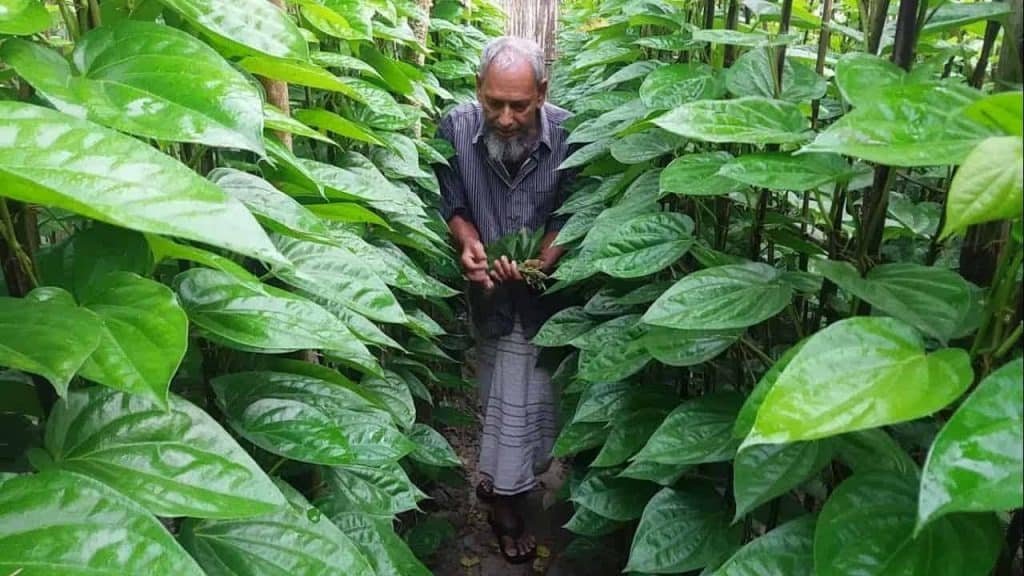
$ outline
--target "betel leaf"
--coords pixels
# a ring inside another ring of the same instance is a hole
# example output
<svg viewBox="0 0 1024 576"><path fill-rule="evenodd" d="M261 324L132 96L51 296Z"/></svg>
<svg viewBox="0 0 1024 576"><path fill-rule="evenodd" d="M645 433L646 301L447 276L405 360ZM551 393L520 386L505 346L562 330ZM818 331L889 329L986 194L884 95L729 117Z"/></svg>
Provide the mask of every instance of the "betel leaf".
<svg viewBox="0 0 1024 576"><path fill-rule="evenodd" d="M995 220L1019 218L1024 210L1024 179L1021 168L1024 163L1024 144L1019 136L986 137L969 153L952 180L949 190L946 211L946 223L941 233L944 238L971 225Z"/></svg>
<svg viewBox="0 0 1024 576"><path fill-rule="evenodd" d="M328 229L318 217L291 197L277 189L271 184L260 177L230 168L217 168L208 174L208 178L231 196L243 203L262 223L275 232L318 241L329 241Z"/></svg>
<svg viewBox="0 0 1024 576"><path fill-rule="evenodd" d="M732 460L740 441L732 437L732 427L743 401L742 397L732 392L710 394L685 401L669 414L633 460L639 462L652 462L675 465L680 467L697 464Z"/></svg>
<svg viewBox="0 0 1024 576"><path fill-rule="evenodd" d="M886 89L911 82L905 71L887 59L861 52L855 52L844 55L837 63L835 70L836 83L841 95L854 107L868 106L875 99L881 96Z"/></svg>
<svg viewBox="0 0 1024 576"><path fill-rule="evenodd" d="M622 380L638 372L650 361L651 357L644 345L643 336L647 328L634 315L621 317L603 324L572 342L580 349L578 377L590 382Z"/></svg>
<svg viewBox="0 0 1024 576"><path fill-rule="evenodd" d="M313 109L302 109L293 111L295 118L310 125L323 129L349 139L376 145L384 144L375 134L366 127L337 114L323 109L315 108Z"/></svg>
<svg viewBox="0 0 1024 576"><path fill-rule="evenodd" d="M771 35L757 30L749 32L725 29L702 29L694 31L692 37L693 41L730 45L757 47L778 46L790 44L796 40L796 36L788 35Z"/></svg>
<svg viewBox="0 0 1024 576"><path fill-rule="evenodd" d="M51 18L45 5L39 0L10 0L5 3L4 10L0 15L0 34L21 35L32 35L43 31L51 26Z"/></svg>
<svg viewBox="0 0 1024 576"><path fill-rule="evenodd" d="M0 51L0 56L60 111L135 135L162 140L200 143L211 146L246 149L264 155L262 138L263 116L259 92L246 78L206 44L185 32L163 25L147 22L125 21L114 25L97 28L86 34L76 46L70 65L62 56L35 43L19 40L6 41Z"/></svg>
<svg viewBox="0 0 1024 576"><path fill-rule="evenodd" d="M66 392L69 382L96 349L103 334L103 322L92 312L75 306L72 297L68 293L66 298L41 301L31 298L21 299L0 297L0 365L40 375L47 379L62 397Z"/></svg>
<svg viewBox="0 0 1024 576"><path fill-rule="evenodd" d="M711 574L711 576L814 576L813 554L814 536L817 518L813 515L806 515L771 530L765 534L748 543Z"/></svg>
<svg viewBox="0 0 1024 576"><path fill-rule="evenodd" d="M799 144L808 139L808 121L796 105L791 103L759 97L747 97L733 100L702 100L685 104L655 119L654 123L661 128L688 138L707 142L760 144Z"/></svg>
<svg viewBox="0 0 1024 576"><path fill-rule="evenodd" d="M763 374L751 393L746 399L736 420L732 435L739 440L745 438L753 427L757 413L766 396L784 370L808 340L804 339L791 347Z"/></svg>
<svg viewBox="0 0 1024 576"><path fill-rule="evenodd" d="M576 306L561 310L548 319L535 336L532 341L536 346L551 347L566 346L576 338L586 333L596 326L597 321L585 313L583 307Z"/></svg>
<svg viewBox="0 0 1024 576"><path fill-rule="evenodd" d="M744 445L788 442L828 437L847 432L912 420L934 413L960 396L972 382L973 373L967 353L960 349L942 349L927 355L921 335L900 320L883 317L854 317L837 322L811 336L775 382L758 411L756 422Z"/></svg>
<svg viewBox="0 0 1024 576"><path fill-rule="evenodd" d="M98 346L81 368L82 377L115 389L148 396L162 405L167 405L168 387L184 356L188 345L188 319L173 291L164 285L129 272L114 272L106 275L91 284L81 298L81 305L93 312L100 318L103 327Z"/></svg>
<svg viewBox="0 0 1024 576"><path fill-rule="evenodd" d="M650 275L672 264L684 255L694 241L692 234L694 229L693 221L686 215L670 212L640 215L629 221L612 233L602 245L591 257L591 262L601 271L615 278L636 278Z"/></svg>
<svg viewBox="0 0 1024 576"><path fill-rule="evenodd" d="M564 426L557 438L551 454L555 457L566 457L590 449L599 447L604 444L610 432L605 423L578 423Z"/></svg>
<svg viewBox="0 0 1024 576"><path fill-rule="evenodd" d="M334 141L311 127L304 124L298 120L282 112L281 110L270 104L264 103L263 107L264 121L264 127L269 130L284 132L317 140L332 145L337 145Z"/></svg>
<svg viewBox="0 0 1024 576"><path fill-rule="evenodd" d="M412 428L416 416L415 403L409 386L401 376L387 369L382 376L367 376L362 379L359 384L365 395L382 407L390 414L397 425L404 429Z"/></svg>
<svg viewBox="0 0 1024 576"><path fill-rule="evenodd" d="M666 407L644 407L636 409L623 409L613 415L609 436L598 454L591 463L591 467L606 467L617 466L624 463L642 448L667 415L670 408Z"/></svg>
<svg viewBox="0 0 1024 576"><path fill-rule="evenodd" d="M92 387L73 391L55 405L46 427L45 446L57 467L82 474L101 481L145 506L150 512L162 516L189 516L199 518L237 518L267 513L285 504L284 498L271 481L234 439L207 414L184 399L170 395L169 410L144 397L126 394L101 387Z"/></svg>
<svg viewBox="0 0 1024 576"><path fill-rule="evenodd" d="M738 181L718 175L720 169L734 158L726 151L715 151L717 152L690 154L675 158L662 172L660 178L660 196L665 196L669 194L699 196L709 196L722 195L743 190L747 187Z"/></svg>
<svg viewBox="0 0 1024 576"><path fill-rule="evenodd" d="M736 455L733 472L734 478L734 491L736 503L736 519L741 518L759 506L795 488L816 474L832 460L832 446L827 439L813 441L774 445L761 445L745 448Z"/></svg>
<svg viewBox="0 0 1024 576"><path fill-rule="evenodd" d="M798 103L819 99L826 93L827 81L815 72L813 68L797 60L787 58L784 65L781 92L776 95L776 58L765 49L756 49L744 53L726 72L726 81L729 92L738 97L755 96L769 98L778 97L783 100Z"/></svg>
<svg viewBox="0 0 1024 576"><path fill-rule="evenodd" d="M1010 14L1012 9L1010 5L995 2L975 3L966 3L952 2L941 4L929 13L928 18L921 30L922 35L938 33L963 27L971 23L985 20L1004 21L1006 16Z"/></svg>
<svg viewBox="0 0 1024 576"><path fill-rule="evenodd" d="M154 261L152 250L143 234L122 228L95 222L87 228L79 230L65 240L40 250L35 256L38 264L41 285L63 287L79 298L96 282L111 272L125 271L145 276L152 272Z"/></svg>
<svg viewBox="0 0 1024 576"><path fill-rule="evenodd" d="M308 59L309 55L307 44L299 29L285 11L271 3L260 0L234 0L228 3L217 0L158 0L216 39L227 42L233 49L282 58Z"/></svg>
<svg viewBox="0 0 1024 576"><path fill-rule="evenodd" d="M295 460L326 465L336 465L353 463L370 464L394 462L413 450L413 445L394 428L387 413L369 399L359 394L354 386L350 388L308 375L277 372L247 372L217 377L211 381L219 403L233 428L253 443L269 451Z"/></svg>
<svg viewBox="0 0 1024 576"><path fill-rule="evenodd" d="M87 574L102 576L151 573L199 576L204 573L160 522L136 502L110 487L88 477L67 471L50 470L37 474L16 476L0 482L0 573L28 576Z"/></svg>
<svg viewBox="0 0 1024 576"><path fill-rule="evenodd" d="M580 505L574 506L574 514L563 527L574 534L582 536L597 537L608 535L613 533L622 528L624 524L602 516Z"/></svg>
<svg viewBox="0 0 1024 576"><path fill-rule="evenodd" d="M856 269L849 263L823 260L813 263L817 270L844 290L865 301L883 313L907 322L925 334L944 342L962 335L962 328L972 308L972 292L970 284L957 273L947 269L908 263L885 264L871 269L865 278L861 278Z"/></svg>
<svg viewBox="0 0 1024 576"><path fill-rule="evenodd" d="M865 472L871 470L888 470L901 473L919 474L919 467L912 457L882 428L874 428L842 434L834 439L834 448L837 459L847 466L855 473Z"/></svg>
<svg viewBox="0 0 1024 576"><path fill-rule="evenodd" d="M776 315L790 303L793 293L791 286L784 282L780 271L763 263L747 263L749 264L719 266L698 271L686 276L675 284L653 303L643 317L643 322L652 325L685 330L724 330L748 327L759 323Z"/></svg>
<svg viewBox="0 0 1024 576"><path fill-rule="evenodd" d="M982 576L990 573L1001 548L1002 531L995 515L952 515L936 520L914 537L917 496L917 477L913 474L902 474L889 471L870 471L853 475L835 490L822 509L815 534L814 553L815 574L819 576L836 576L854 574L869 576L924 574L932 576Z"/></svg>
<svg viewBox="0 0 1024 576"><path fill-rule="evenodd" d="M275 270L275 274L290 285L343 305L368 318L387 323L402 323L406 321L405 314L392 293L373 269L370 263L360 258L346 248L331 246L278 236L274 239L276 243L292 262L291 266Z"/></svg>
<svg viewBox="0 0 1024 576"><path fill-rule="evenodd" d="M843 157L833 154L807 154L795 156L787 153L768 152L742 155L723 165L718 172L718 176L737 181L750 186L779 190L802 192L811 190L832 182L846 182L856 174L856 170Z"/></svg>
<svg viewBox="0 0 1024 576"><path fill-rule="evenodd" d="M633 389L633 385L627 382L616 381L618 382L600 382L591 384L581 395L570 423L593 422L609 422L621 411L627 406L629 398Z"/></svg>
<svg viewBox="0 0 1024 576"><path fill-rule="evenodd" d="M624 522L640 518L648 502L658 490L658 486L648 482L610 477L602 470L590 474L575 490L571 498L573 502L601 516L615 521Z"/></svg>
<svg viewBox="0 0 1024 576"><path fill-rule="evenodd" d="M388 517L419 508L417 502L427 497L409 478L398 462L387 464L370 466L346 465L332 467L326 472L325 479L330 491L320 504L330 516L332 510L343 510L356 511L372 515Z"/></svg>
<svg viewBox="0 0 1024 576"><path fill-rule="evenodd" d="M1018 91L1010 91L989 95L973 103L966 108L965 115L981 123L994 128L1006 135L1021 136L1024 129L1022 122L1024 115L1024 95Z"/></svg>
<svg viewBox="0 0 1024 576"><path fill-rule="evenodd" d="M726 350L742 336L742 330L707 331L679 330L662 327L651 327L644 336L644 345L652 356L663 364L679 367L693 366L709 361Z"/></svg>
<svg viewBox="0 0 1024 576"><path fill-rule="evenodd" d="M919 527L942 515L959 511L998 511L1019 508L1024 505L1022 441L1023 434L1021 397L1024 393L1024 362L1019 358L987 376L944 426L933 443L923 470L917 516Z"/></svg>
<svg viewBox="0 0 1024 576"><path fill-rule="evenodd" d="M273 246L254 218L242 205L180 163L135 139L84 120L79 120L55 111L23 103L0 102L0 121L4 126L4 137L0 139L0 172L4 177L3 195L22 201L61 208L98 220L145 232L182 237L210 244L273 263L283 264L287 262Z"/></svg>
<svg viewBox="0 0 1024 576"><path fill-rule="evenodd" d="M327 70L310 62L303 60L274 58L265 56L249 56L239 61L239 66L250 73L289 83L328 91L337 92L357 102L366 103L363 94L353 84L356 79L338 77Z"/></svg>
<svg viewBox="0 0 1024 576"><path fill-rule="evenodd" d="M417 559L407 545L393 530L391 520L343 510L339 511L331 510L329 514L330 518L359 548L372 567L374 576L431 576L431 572Z"/></svg>
<svg viewBox="0 0 1024 576"><path fill-rule="evenodd" d="M653 128L639 132L629 134L613 142L610 148L610 153L615 160L624 164L637 164L649 161L671 152L681 147L686 143L686 139L659 128Z"/></svg>
<svg viewBox="0 0 1024 576"><path fill-rule="evenodd" d="M278 486L289 500L288 505L270 514L245 519L185 520L180 531L180 540L209 576L233 576L238 574L273 573L290 574L342 574L356 576L373 576L373 572L366 560L352 541L327 519L311 513L317 511L295 489L280 480Z"/></svg>
<svg viewBox="0 0 1024 576"><path fill-rule="evenodd" d="M423 464L438 467L456 467L461 466L461 461L447 440L437 431L425 424L415 423L409 433L409 438L416 446L415 450L409 455L412 459Z"/></svg>
<svg viewBox="0 0 1024 576"><path fill-rule="evenodd" d="M627 565L623 571L655 573L679 573L702 568L731 550L739 541L739 533L729 527L728 510L718 493L709 485L695 482L687 484L685 490L663 489L648 502L634 536Z"/></svg>
<svg viewBox="0 0 1024 576"><path fill-rule="evenodd" d="M298 295L266 284L245 282L225 272L203 268L193 268L178 275L174 283L182 303L190 318L207 336L227 345L245 350L257 350L269 353L283 353L309 348L330 350L349 348L355 338L344 323L322 307Z"/></svg>
<svg viewBox="0 0 1024 576"><path fill-rule="evenodd" d="M668 110L696 100L720 98L726 92L723 80L708 64L696 63L664 65L648 74L640 88L640 96L643 103L649 110Z"/></svg>

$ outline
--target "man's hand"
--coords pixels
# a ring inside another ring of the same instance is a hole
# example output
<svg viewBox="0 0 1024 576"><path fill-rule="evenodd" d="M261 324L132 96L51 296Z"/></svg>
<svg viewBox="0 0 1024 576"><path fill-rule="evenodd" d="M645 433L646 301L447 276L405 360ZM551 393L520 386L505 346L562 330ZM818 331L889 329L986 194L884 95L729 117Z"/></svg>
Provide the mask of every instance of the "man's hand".
<svg viewBox="0 0 1024 576"><path fill-rule="evenodd" d="M491 277L488 272L488 268L487 257L482 243L478 240L472 240L465 242L462 252L461 259L461 264L467 279L473 282L481 284L485 290L489 290L493 288L494 284Z"/></svg>
<svg viewBox="0 0 1024 576"><path fill-rule="evenodd" d="M491 276L496 280L500 282L522 281L523 277L519 270L517 262L503 255L502 257L494 261Z"/></svg>

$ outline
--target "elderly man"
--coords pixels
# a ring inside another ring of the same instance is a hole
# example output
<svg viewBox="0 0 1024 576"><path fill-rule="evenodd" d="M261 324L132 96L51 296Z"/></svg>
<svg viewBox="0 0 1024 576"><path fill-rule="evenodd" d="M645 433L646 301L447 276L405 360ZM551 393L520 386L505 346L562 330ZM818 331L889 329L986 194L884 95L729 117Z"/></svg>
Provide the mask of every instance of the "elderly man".
<svg viewBox="0 0 1024 576"><path fill-rule="evenodd" d="M489 519L498 537L502 553L509 562L526 562L535 554L536 542L525 530L522 512L523 496L537 485L536 475L547 469L557 429L555 395L551 389L549 373L538 365L539 351L529 341L551 313L552 303L528 287L519 271L519 263L504 255L489 263L484 246L523 228L544 231L539 258L542 271L551 272L564 250L551 244L565 220L553 214L565 199L573 175L556 170L568 154L567 134L562 125L570 113L546 102L548 84L543 53L534 42L505 36L490 43L483 53L477 79L477 102L457 106L439 125L438 135L453 144L456 154L449 166L438 169L443 196L443 213L461 255L461 265L469 282L471 317L478 344L478 372L484 416L477 495L493 503Z"/></svg>

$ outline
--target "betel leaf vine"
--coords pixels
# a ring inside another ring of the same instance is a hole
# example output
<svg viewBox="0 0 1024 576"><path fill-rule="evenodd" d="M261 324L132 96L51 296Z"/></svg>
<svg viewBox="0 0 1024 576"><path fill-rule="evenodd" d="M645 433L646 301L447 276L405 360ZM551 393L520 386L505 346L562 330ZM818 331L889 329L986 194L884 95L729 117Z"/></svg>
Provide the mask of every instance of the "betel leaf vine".
<svg viewBox="0 0 1024 576"><path fill-rule="evenodd" d="M838 2L813 0L668 2L579 0L563 3L552 99L575 112L569 138L580 148L563 166L581 168L576 192L559 211L570 219L556 242L568 249L550 290L576 302L550 319L533 341L564 356L558 374L567 419L554 452L575 457L568 496L576 512L567 526L581 546L618 549L619 567L630 573L741 575L1007 575L1019 570L1022 495L1020 489L1022 199L1020 22L1010 3Z"/></svg>
<svg viewBox="0 0 1024 576"><path fill-rule="evenodd" d="M430 407L466 385L454 358L465 346L456 311L460 279L439 213L439 188L431 166L446 163L453 152L432 138L437 120L453 106L473 99L473 68L483 46L504 29L504 14L488 0L454 1L216 0L17 0L0 6L0 501L0 572L7 574L344 574L358 576L430 573L405 541L424 520L419 504L444 471L462 464L436 427L447 422Z"/></svg>

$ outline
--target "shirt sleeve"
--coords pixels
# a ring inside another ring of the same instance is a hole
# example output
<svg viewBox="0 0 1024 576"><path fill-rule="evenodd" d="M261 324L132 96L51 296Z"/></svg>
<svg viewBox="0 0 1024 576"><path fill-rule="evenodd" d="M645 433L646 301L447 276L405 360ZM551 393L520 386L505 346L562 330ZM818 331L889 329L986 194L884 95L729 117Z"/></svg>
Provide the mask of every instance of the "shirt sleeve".
<svg viewBox="0 0 1024 576"><path fill-rule="evenodd" d="M557 185L558 193L558 197L556 210L564 204L574 191L576 181L580 171L580 167L559 171L559 175ZM570 214L558 214L553 211L546 224L546 232L560 231L571 216ZM566 154L566 159L578 149L578 145L570 146Z"/></svg>
<svg viewBox="0 0 1024 576"><path fill-rule="evenodd" d="M435 172L440 186L442 198L441 214L446 222L456 215L469 219L469 212L465 189L458 165L457 155L449 159L449 165L435 164ZM452 116L448 115L442 121L437 130L437 137L446 140L457 150L454 134L454 121Z"/></svg>

